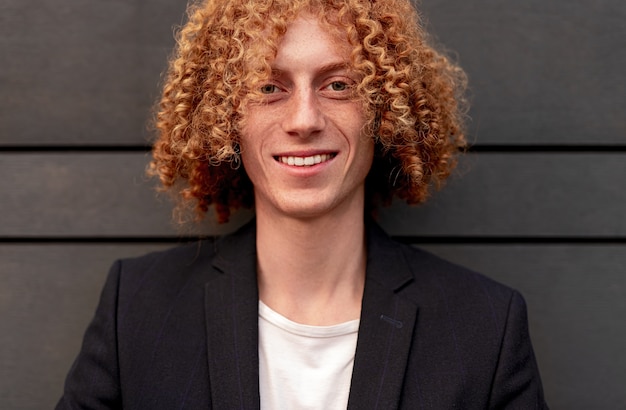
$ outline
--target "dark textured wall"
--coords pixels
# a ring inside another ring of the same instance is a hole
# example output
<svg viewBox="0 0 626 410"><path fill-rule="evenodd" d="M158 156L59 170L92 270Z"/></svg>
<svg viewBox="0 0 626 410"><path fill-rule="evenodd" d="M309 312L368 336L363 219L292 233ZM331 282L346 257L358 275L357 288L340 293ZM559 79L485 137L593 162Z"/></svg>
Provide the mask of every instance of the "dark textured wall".
<svg viewBox="0 0 626 410"><path fill-rule="evenodd" d="M470 136L475 145L452 181L423 208L395 205L381 214L381 221L390 234L480 271L521 290L528 301L531 330L549 404L556 409L613 409L626 407L626 355L622 354L626 339L626 143L626 2L619 0L570 0L507 2L492 0L423 0L421 8L430 29L457 57L469 74L472 98ZM76 0L4 0L0 5L0 213L0 406L4 409L50 409L62 391L63 378L79 348L82 334L93 312L107 269L114 259L177 244L180 235L170 222L170 205L165 198L156 198L144 174L149 134L145 127L172 42L172 27L182 22L185 0L83 2ZM210 221L199 230L213 235L233 227L216 228Z"/></svg>

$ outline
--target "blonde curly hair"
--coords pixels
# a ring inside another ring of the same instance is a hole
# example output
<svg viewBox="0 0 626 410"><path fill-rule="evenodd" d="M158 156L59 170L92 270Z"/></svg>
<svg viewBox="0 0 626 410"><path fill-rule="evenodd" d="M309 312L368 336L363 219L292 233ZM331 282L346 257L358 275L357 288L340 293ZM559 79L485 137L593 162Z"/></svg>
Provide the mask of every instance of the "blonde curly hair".
<svg viewBox="0 0 626 410"><path fill-rule="evenodd" d="M174 191L183 209L185 204L195 204L196 216L201 217L214 205L219 222L227 222L232 210L253 207L253 186L239 162L239 141L242 121L254 87L271 76L271 64L281 39L290 24L301 11L312 13L337 34L344 36L352 46L350 65L362 80L355 89L355 97L362 102L367 121L365 131L376 143L375 160L366 182L368 202L388 204L394 195L411 204L422 203L428 196L431 186L440 186L456 165L456 155L466 146L463 123L465 101L463 97L466 81L463 71L428 43L417 12L408 0L204 0L188 6L188 21L178 33L175 53L171 59L156 117L157 138L149 173L159 177L164 190Z"/></svg>

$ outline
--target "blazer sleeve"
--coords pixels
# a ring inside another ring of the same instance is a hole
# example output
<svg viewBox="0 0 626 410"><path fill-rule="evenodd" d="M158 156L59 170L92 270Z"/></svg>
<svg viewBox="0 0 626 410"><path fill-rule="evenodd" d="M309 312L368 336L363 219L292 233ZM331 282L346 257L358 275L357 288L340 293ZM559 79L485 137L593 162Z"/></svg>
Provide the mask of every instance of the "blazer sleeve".
<svg viewBox="0 0 626 410"><path fill-rule="evenodd" d="M119 261L112 266L101 294L101 298L94 317L86 331L81 350L70 370L66 379L63 395L56 407L57 410L66 409L122 409L116 337L118 288L121 266Z"/></svg>
<svg viewBox="0 0 626 410"><path fill-rule="evenodd" d="M544 399L543 389L529 334L526 305L524 299L518 292L514 291L510 301L497 367L491 390L490 404L489 408L494 409L549 409Z"/></svg>

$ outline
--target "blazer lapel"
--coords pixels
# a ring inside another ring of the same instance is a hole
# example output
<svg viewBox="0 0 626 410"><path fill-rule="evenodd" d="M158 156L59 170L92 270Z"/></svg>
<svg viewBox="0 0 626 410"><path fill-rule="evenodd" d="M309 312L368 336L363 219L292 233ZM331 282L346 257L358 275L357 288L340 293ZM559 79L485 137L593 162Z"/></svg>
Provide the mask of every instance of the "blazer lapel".
<svg viewBox="0 0 626 410"><path fill-rule="evenodd" d="M398 407L400 396L417 314L417 306L399 294L400 290L413 279L410 269L399 246L389 239L376 224L369 224L368 229L368 260L358 340L348 405L348 409L372 408L377 409L393 409Z"/></svg>
<svg viewBox="0 0 626 410"><path fill-rule="evenodd" d="M216 252L212 268L218 272L205 286L205 306L209 375L210 379L212 407L219 409L260 409L258 370L258 293L256 273L256 251L255 240L256 232L253 221L235 234L225 237L216 244ZM399 291L413 279L401 249L377 226L371 223L368 227L368 261L359 332L349 399L348 409L376 408L381 409L392 409L398 406L417 313L417 306L400 295Z"/></svg>
<svg viewBox="0 0 626 410"><path fill-rule="evenodd" d="M258 375L258 293L256 273L256 249L255 242L256 230L252 222L233 235L226 236L216 243L216 254L212 265L219 273L205 285L205 307L209 373L213 409L260 409L260 401Z"/></svg>

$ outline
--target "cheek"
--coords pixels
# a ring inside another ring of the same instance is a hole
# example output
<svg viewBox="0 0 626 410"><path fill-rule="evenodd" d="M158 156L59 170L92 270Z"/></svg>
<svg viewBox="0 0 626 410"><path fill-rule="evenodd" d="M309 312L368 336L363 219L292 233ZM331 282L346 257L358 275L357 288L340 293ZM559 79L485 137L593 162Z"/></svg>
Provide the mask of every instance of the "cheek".
<svg viewBox="0 0 626 410"><path fill-rule="evenodd" d="M373 164L374 152L374 144L372 140L365 137L361 135L361 139L355 142L352 149L353 151L353 155L350 174L352 175L351 180L361 183L365 180Z"/></svg>
<svg viewBox="0 0 626 410"><path fill-rule="evenodd" d="M264 140L264 136L269 135L269 131L271 128L271 122L267 119L275 117L271 114L268 114L258 107L250 107L246 113L246 117L240 121L239 128L241 131L239 139L243 157L244 150L249 156L253 152L260 150Z"/></svg>
<svg viewBox="0 0 626 410"><path fill-rule="evenodd" d="M241 155L241 160L244 167L250 177L253 178L260 166L260 162L257 153L256 155L257 149L242 138L240 145Z"/></svg>
<svg viewBox="0 0 626 410"><path fill-rule="evenodd" d="M241 159L243 166L252 181L258 173L259 166L258 151L258 147L255 146L255 134L250 132L249 128L244 127L239 139L239 143Z"/></svg>
<svg viewBox="0 0 626 410"><path fill-rule="evenodd" d="M252 115L248 115L246 119L241 121L239 141L242 157L245 161L245 157L250 157L254 151L258 149L255 145L259 145L260 137L260 124L255 118L256 116Z"/></svg>

